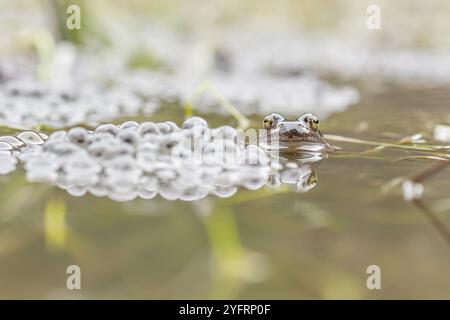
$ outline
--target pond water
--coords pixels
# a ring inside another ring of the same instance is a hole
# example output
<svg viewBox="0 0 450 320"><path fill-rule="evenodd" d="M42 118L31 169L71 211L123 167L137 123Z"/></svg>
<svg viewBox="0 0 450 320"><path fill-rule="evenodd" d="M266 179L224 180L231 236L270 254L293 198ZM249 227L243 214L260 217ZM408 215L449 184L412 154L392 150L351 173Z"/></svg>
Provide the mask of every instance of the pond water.
<svg viewBox="0 0 450 320"><path fill-rule="evenodd" d="M48 184L28 182L22 169L0 177L0 298L170 298L193 299L216 298L278 299L331 298L450 298L450 281L446 275L450 265L450 248L420 209L404 201L400 187L391 182L400 176L410 176L432 165L433 160L414 158L425 153L413 150L388 148L369 153L359 153L374 147L368 145L330 141L343 149L330 155L316 168L317 182L306 192L297 192L295 185L285 183L278 187L265 187L253 191L242 188L230 198L207 197L198 201L170 201L159 197L122 202L91 195L75 197L63 190ZM355 84L361 90L361 102L343 112L334 114L322 121L322 131L327 134L377 141L396 142L407 136L422 133L429 138L435 123L448 121L449 88L417 88L404 86ZM426 181L424 203L436 211L437 219L450 228L450 169ZM82 271L82 291L65 290L67 265L79 265ZM169 107L149 118L133 120L170 121L182 124L184 115L182 108ZM382 290L368 290L366 286L368 265L380 265L382 278ZM212 126L237 125L232 117L202 114ZM261 116L251 118L253 127L260 127Z"/></svg>

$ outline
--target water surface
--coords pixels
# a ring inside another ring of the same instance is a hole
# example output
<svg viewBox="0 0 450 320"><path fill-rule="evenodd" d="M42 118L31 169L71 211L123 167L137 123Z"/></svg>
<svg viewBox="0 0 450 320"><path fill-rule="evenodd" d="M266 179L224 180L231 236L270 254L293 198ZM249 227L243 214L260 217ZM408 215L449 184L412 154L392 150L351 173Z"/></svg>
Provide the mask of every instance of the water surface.
<svg viewBox="0 0 450 320"><path fill-rule="evenodd" d="M397 160L405 157L423 154L416 151L397 149L387 149L370 154L357 154L372 147L358 144L333 142L344 149L327 158L317 169L318 182L307 192L296 192L295 186L283 184L281 188L265 188L255 191L241 189L231 198L222 199L212 196L196 202L168 201L158 196L150 200L141 199L122 203L90 195L74 197L51 185L27 183L22 169L0 178L0 298L228 298L266 299L339 298L450 298L450 282L447 275L450 265L450 248L418 208L403 201L400 186L387 187L394 178L411 175L431 165L434 161L425 159ZM406 136L421 132L429 136L435 123L448 121L449 88L434 89L384 86L362 86L361 103L347 110L322 121L322 131L326 133L370 140L395 142ZM450 227L450 170L445 170L425 182L425 203L436 210L440 221ZM80 265L82 272L82 291L66 290L66 267L72 264ZM366 285L366 268L374 263L382 269L382 290L367 290ZM172 107L157 113L150 121L169 120L182 122L183 112L180 108ZM204 114L212 127L225 124L237 125L231 117ZM255 126L259 125L260 117L252 116Z"/></svg>

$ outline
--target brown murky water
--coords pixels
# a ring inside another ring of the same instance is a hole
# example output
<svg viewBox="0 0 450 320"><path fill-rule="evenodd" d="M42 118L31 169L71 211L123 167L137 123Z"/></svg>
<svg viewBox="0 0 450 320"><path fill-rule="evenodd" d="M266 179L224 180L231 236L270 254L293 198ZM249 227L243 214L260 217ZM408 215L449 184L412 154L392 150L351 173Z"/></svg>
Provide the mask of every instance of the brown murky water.
<svg viewBox="0 0 450 320"><path fill-rule="evenodd" d="M388 183L397 177L410 175L432 164L433 160L397 159L420 154L416 151L387 149L368 155L355 154L371 147L362 145L334 142L344 149L330 156L317 169L318 180L315 187L304 193L296 192L294 187L266 188L256 191L241 190L231 198L223 199L212 197L196 202L169 201L159 198L121 203L89 195L76 198L57 188L42 184L29 184L21 171L0 178L0 298L251 298L299 299L307 298L450 298L450 248L418 208L403 201L400 187L387 188ZM387 87L363 88L362 101L354 107L323 121L323 129L326 133L377 141L396 141L405 136L421 132L429 135L435 123L448 120L449 88L435 89ZM450 228L450 170L446 170L426 182L424 202L435 210L438 218ZM66 290L66 267L73 264L80 266L82 273L82 290ZM379 265L381 269L382 290L368 290L366 286L368 265ZM183 111L171 109L156 116L153 120L182 120ZM209 116L210 125L233 124L232 119Z"/></svg>

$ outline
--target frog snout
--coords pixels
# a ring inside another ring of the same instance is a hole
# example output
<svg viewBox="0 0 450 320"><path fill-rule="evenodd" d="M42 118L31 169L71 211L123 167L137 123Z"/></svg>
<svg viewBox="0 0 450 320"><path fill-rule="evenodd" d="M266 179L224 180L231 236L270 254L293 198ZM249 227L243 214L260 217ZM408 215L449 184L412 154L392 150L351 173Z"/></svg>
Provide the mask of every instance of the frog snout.
<svg viewBox="0 0 450 320"><path fill-rule="evenodd" d="M299 133L299 131L295 128L290 127L290 128L285 126L281 126L280 129L280 134L289 135L295 135Z"/></svg>

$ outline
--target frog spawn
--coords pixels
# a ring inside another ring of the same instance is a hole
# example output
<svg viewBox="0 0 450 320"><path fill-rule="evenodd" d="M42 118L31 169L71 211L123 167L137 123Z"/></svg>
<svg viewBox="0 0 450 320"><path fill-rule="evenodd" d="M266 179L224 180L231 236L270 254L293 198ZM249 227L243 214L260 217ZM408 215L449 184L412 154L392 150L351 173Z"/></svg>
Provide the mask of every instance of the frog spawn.
<svg viewBox="0 0 450 320"><path fill-rule="evenodd" d="M189 201L203 198L210 194L220 197L228 197L234 194L240 186L253 190L258 189L265 185L273 171L273 165L268 154L256 145L245 146L239 142L237 131L233 127L225 126L213 129L208 128L206 121L198 117L193 117L186 120L181 128L169 121L157 123L150 122L138 123L131 120L120 125L102 124L93 131L78 127L65 131L56 131L49 136L31 131L26 131L14 136L0 136L0 173L6 174L15 170L18 162L22 163L29 181L50 183L67 190L73 196L82 196L88 192L96 196L108 196L113 200L126 201L138 198L151 199L158 194L169 201L179 199Z"/></svg>
<svg viewBox="0 0 450 320"><path fill-rule="evenodd" d="M105 85L89 79L76 78L73 84L68 85L45 84L35 80L18 76L16 80L11 80L0 84L0 120L6 123L29 127L43 124L55 128L69 127L88 122L93 123L117 118L122 115L152 114L160 105L160 98L137 93L130 89L118 84L106 91Z"/></svg>

